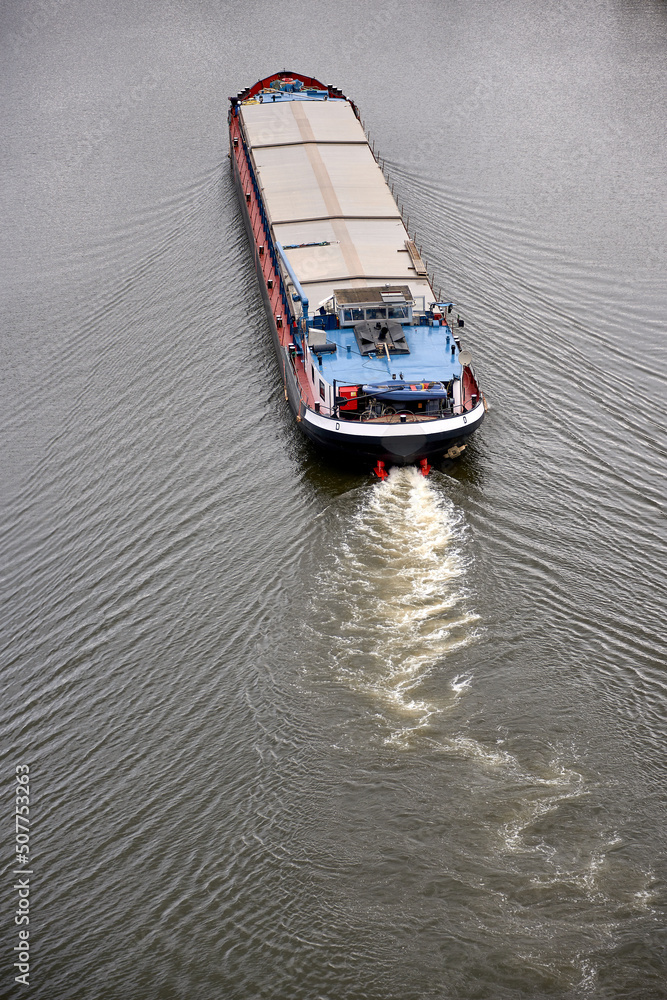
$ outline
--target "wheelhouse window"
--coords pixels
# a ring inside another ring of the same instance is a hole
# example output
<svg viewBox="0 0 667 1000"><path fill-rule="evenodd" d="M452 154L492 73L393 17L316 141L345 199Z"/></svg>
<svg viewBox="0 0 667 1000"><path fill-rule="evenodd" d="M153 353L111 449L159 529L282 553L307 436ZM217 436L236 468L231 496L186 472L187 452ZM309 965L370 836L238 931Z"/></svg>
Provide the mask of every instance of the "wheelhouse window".
<svg viewBox="0 0 667 1000"><path fill-rule="evenodd" d="M342 310L342 324L351 323L363 320L364 318L364 310L359 308L347 308Z"/></svg>

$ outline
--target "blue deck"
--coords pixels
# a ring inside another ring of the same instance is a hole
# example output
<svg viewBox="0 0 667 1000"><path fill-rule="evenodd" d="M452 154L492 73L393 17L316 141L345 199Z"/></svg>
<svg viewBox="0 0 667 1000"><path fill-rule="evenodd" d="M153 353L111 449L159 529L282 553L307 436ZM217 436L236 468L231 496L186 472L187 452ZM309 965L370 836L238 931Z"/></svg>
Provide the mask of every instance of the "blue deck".
<svg viewBox="0 0 667 1000"><path fill-rule="evenodd" d="M393 374L409 382L436 381L446 382L462 375L462 367L458 360L458 347L453 360L451 350L454 342L450 328L445 326L403 326L410 354L390 354L390 361L383 355L361 357L352 327L327 331L327 342L337 344L337 351L321 355L322 363L320 369L327 381L348 384L377 383L391 378ZM449 347L446 341L449 335Z"/></svg>

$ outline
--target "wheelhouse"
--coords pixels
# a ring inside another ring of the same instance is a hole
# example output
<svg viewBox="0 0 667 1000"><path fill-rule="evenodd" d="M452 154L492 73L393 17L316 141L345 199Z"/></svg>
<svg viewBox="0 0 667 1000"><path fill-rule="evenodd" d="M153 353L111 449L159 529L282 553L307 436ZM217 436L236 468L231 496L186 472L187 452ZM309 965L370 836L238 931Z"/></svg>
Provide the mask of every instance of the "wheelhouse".
<svg viewBox="0 0 667 1000"><path fill-rule="evenodd" d="M414 301L408 285L404 286L388 286L373 288L354 288L338 289L334 290L332 311L336 313L340 327L350 326L362 321L371 321L392 320L412 325Z"/></svg>

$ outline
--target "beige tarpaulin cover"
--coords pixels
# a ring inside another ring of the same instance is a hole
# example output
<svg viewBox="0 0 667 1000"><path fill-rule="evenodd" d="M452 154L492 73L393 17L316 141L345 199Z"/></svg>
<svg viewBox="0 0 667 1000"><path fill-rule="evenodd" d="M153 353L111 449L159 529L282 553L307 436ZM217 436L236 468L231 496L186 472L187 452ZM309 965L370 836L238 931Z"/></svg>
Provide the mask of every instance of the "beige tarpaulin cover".
<svg viewBox="0 0 667 1000"><path fill-rule="evenodd" d="M314 141L321 142L357 142L366 145L366 136L348 101L316 101L282 101L273 103L241 105L241 111L248 141L254 150L263 145L281 145L292 142Z"/></svg>
<svg viewBox="0 0 667 1000"><path fill-rule="evenodd" d="M271 223L276 223L332 217L400 217L399 211L377 163L367 144L328 144L307 143L299 145L261 147L253 153Z"/></svg>
<svg viewBox="0 0 667 1000"><path fill-rule="evenodd" d="M408 236L395 201L367 143L364 132L348 101L300 101L242 105L240 111L266 207L276 240L286 247L295 244L328 244L286 250L290 263L314 305L329 296L335 288L400 282L409 284L414 295L432 299L431 290L425 278L418 278L405 246Z"/></svg>

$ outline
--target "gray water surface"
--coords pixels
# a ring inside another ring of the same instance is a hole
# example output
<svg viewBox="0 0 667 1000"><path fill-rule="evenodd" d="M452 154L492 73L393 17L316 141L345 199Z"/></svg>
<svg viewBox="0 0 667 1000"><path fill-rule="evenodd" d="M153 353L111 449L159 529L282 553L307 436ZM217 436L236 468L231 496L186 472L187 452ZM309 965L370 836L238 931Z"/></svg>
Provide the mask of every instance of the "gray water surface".
<svg viewBox="0 0 667 1000"><path fill-rule="evenodd" d="M665 859L667 760L665 473L667 468L665 312L667 8L660 0L429 2L368 8L348 2L106 4L31 0L2 11L2 403L2 771L7 793L3 825L13 852L12 793L15 764L28 763L31 777L31 996L46 1000L469 1000L667 998ZM462 460L423 476L397 469L384 484L331 467L301 438L285 402L226 159L226 98L282 67L318 76L356 100L435 278L466 319L466 340L491 405L486 421ZM6 868L1 998L19 997L27 989L13 982L13 874Z"/></svg>

